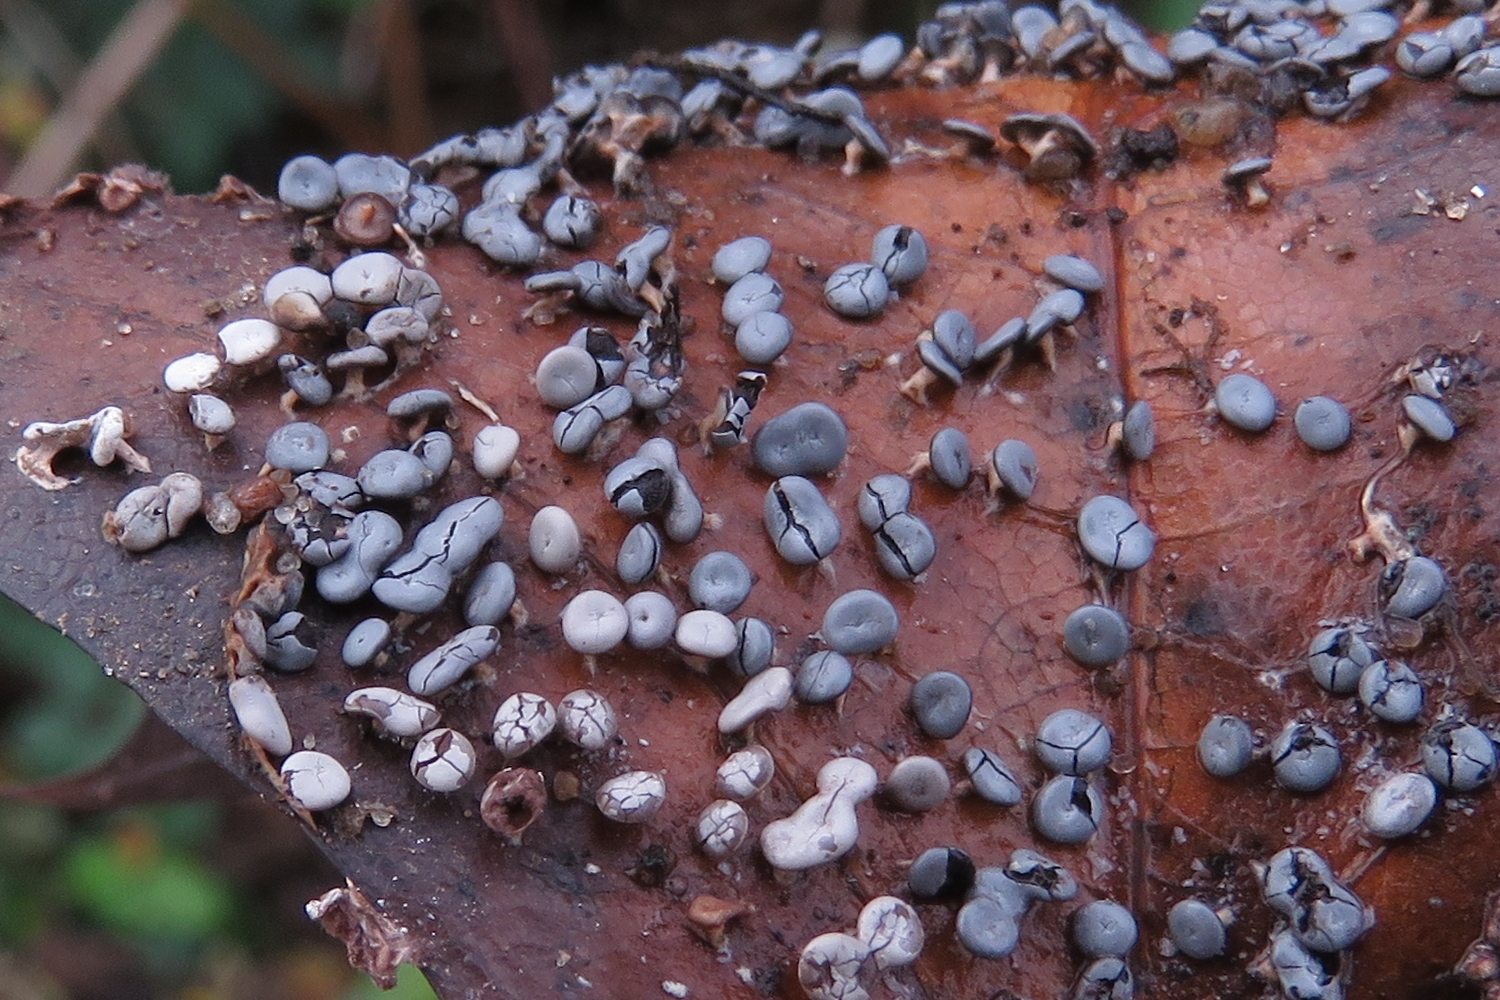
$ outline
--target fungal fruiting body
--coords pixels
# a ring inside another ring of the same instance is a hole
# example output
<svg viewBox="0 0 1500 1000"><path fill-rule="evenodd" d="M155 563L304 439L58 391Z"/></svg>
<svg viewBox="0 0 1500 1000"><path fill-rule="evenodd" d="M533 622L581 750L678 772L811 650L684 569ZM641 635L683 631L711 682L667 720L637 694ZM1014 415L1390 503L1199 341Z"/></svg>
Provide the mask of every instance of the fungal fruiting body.
<svg viewBox="0 0 1500 1000"><path fill-rule="evenodd" d="M158 372L193 428L253 455L264 499L239 504L184 470L130 492L104 520L105 537L136 554L183 536L201 509L217 527L261 521L275 551L230 608L231 704L253 752L280 758L286 800L307 815L337 807L375 766L308 750L330 721L283 715L274 689L330 682L330 670L392 672L408 689L348 681L337 723L383 751L398 743L421 794L462 792L490 753L458 728L475 722L509 766L485 780L479 819L512 844L556 802L590 796L604 819L649 831L690 827L704 879L748 871L749 844L784 878L850 857L867 831L915 830L955 808L1022 837L1104 853L1142 807L1141 732L1120 726L1120 684L1157 649L1228 631L1214 606L1131 601L1129 587L1161 588L1212 545L1151 482L1194 438L1250 467L1296 435L1295 461L1351 464L1396 442L1357 507L1370 520L1371 604L1299 625L1283 683L1299 702L1272 720L1205 713L1185 729L1214 796L1254 794L1291 809L1375 774L1354 824L1395 853L1438 828L1437 796L1482 796L1497 767L1493 738L1456 685L1425 683L1422 643L1481 570L1373 507L1374 482L1406 460L1446 462L1474 438L1462 367L1429 358L1372 395L1230 354L1119 375L1140 358L1098 345L1124 290L1155 263L1117 252L1089 255L1090 218L1042 237L1018 223L984 297L966 292L964 261L986 246L959 221L921 226L840 207L854 238L835 256L794 227L731 232L664 197L638 219L618 206L654 189L648 157L706 135L841 157L848 172L928 162L1077 203L1102 174L1170 164L1179 138L1205 157L1260 152L1283 114L1355 117L1390 74L1366 63L1394 42L1398 67L1415 78L1444 74L1470 96L1500 93L1483 19L1419 36L1383 12L1211 5L1161 53L1118 13L1087 2L1009 12L988 3L941 7L910 51L888 35L847 53L732 45L657 64L592 69L558 79L553 104L517 127L452 138L408 164L389 156L299 157L282 173L281 198L327 241L327 272L301 265L257 277L263 315L229 318ZM810 995L856 998L923 950L922 914L887 890L959 904L950 932L976 960L1007 957L1040 919L1072 927L1076 995L1124 995L1145 949L1108 873L1089 878L1089 902L1057 915L1029 911L1079 892L1069 871L1023 847L1004 865L962 824L899 872L873 851L872 897L857 917L804 943L796 973ZM851 89L893 79L949 86L1034 70L1064 76L1116 71L1157 89L1170 136L1121 126L1106 135L1067 115L1019 108L1001 123L943 122L944 149ZM1369 929L1372 913L1312 850L1298 844L1264 863L1270 969L1290 996L1337 988L1329 968ZM505 420L452 379L437 383L435 342L460 359L513 288L529 304L524 389L504 396ZM125 442L123 410L107 407L86 420L28 427L22 471L51 489L57 451L82 445L96 465L148 466ZM1292 199L1295 172L1256 154L1231 163L1209 187L1230 219ZM1226 952L1224 917L1196 894L1171 907L1171 947L1196 962ZM468 328L447 318L443 269L481 259L492 287ZM999 705L995 680L1014 656L1038 667L1064 704ZM1362 726L1405 743L1422 770L1369 771ZM288 414L259 441L245 430L267 424L246 387L274 378ZM642 690L672 708L715 752L687 758ZM780 756L787 783L817 772L816 791L796 807L768 791ZM386 250L399 232L430 239L431 273ZM1211 320L1206 299L1162 318L1162 333ZM1174 105L1173 78L1201 74L1212 94ZM570 336L537 343L564 310L589 314ZM974 647L940 663L933 637L950 629ZM336 624L342 665L317 663L326 623ZM709 679L692 699L672 690L683 668ZM326 408L334 401L374 414L355 428ZM969 494L978 455L993 504ZM983 643L942 613L985 620ZM819 383L800 368L820 363L844 381ZM798 750L804 734L828 735L820 755ZM1194 402L1183 407L1160 388L1171 377ZM1278 425L1278 396L1303 401ZM616 197L590 187L602 166ZM520 665L519 647L555 672Z"/></svg>

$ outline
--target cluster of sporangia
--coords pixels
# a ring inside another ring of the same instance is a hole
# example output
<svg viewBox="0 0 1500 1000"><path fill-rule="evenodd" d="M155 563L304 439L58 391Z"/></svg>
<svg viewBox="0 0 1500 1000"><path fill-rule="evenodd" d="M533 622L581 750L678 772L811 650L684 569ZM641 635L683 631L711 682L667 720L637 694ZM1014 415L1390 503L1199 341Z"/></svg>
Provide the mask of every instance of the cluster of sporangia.
<svg viewBox="0 0 1500 1000"><path fill-rule="evenodd" d="M730 42L633 67L589 67L557 82L554 103L514 125L452 138L408 163L389 156L298 157L285 166L278 191L284 204L331 226L352 253L330 273L296 265L265 281L265 318L239 318L219 329L217 348L174 360L163 374L211 449L236 426L232 405L215 392L254 385L273 368L285 379L284 410L373 396L414 368L447 323L442 293L413 242L455 230L499 264L527 269L559 250L586 250L599 234L604 214L572 175L603 164L624 195L643 185L647 159L692 138L844 152L847 172L892 161L893 151L851 87L907 80L947 86L1027 69L1089 76L1123 67L1151 86L1201 72L1213 93L1257 93L1255 113L1350 117L1391 73L1374 61L1392 52L1401 71L1423 78L1449 74L1463 94L1500 94L1500 49L1485 47L1486 21L1460 11L1442 31L1405 35L1387 0L1251 0L1212 4L1160 54L1123 14L1087 0L1063 0L1059 13L992 2L944 5L909 50L893 35L848 52L823 52L814 33L787 49ZM317 423L288 422L268 439L259 480L212 496L183 471L131 492L103 519L106 538L135 553L180 535L199 512L221 533L260 519L261 546L228 623L232 709L253 745L275 759L288 801L308 813L336 807L351 794L349 770L327 753L300 749L262 669L293 674L313 666L301 603L308 570L320 600L339 605L373 598L396 615L367 617L350 631L340 653L352 670L394 661L403 632L460 588L466 628L409 665L406 689L372 685L349 691L343 709L412 748L411 773L432 792L456 792L472 779L480 755L465 734L442 726L438 699L499 647L501 623L521 612L513 567L481 558L505 519L492 495L449 503L406 543L400 513L444 478L459 449L443 425L455 404L447 391L419 388L391 399L386 412L410 437L347 475L326 469L336 452ZM889 647L900 626L894 605L875 590L850 591L829 605L817 650L794 668L774 664L776 628L755 617L732 618L755 578L738 555L713 551L692 568L686 614L658 591L577 593L558 623L567 644L591 660L623 643L724 663L747 682L718 718L720 732L735 735L791 702L830 703L850 687L856 658ZM552 442L563 453L588 456L606 427L640 413L667 421L686 373L671 230L653 226L615 256L528 277L538 316L565 305L639 318L639 330L624 347L605 329L586 325L543 359L535 375L540 400L557 411ZM1338 997L1350 963L1338 961L1374 918L1313 850L1292 846L1257 868L1267 904L1283 919L1268 948L1269 967L1289 998ZM916 341L918 367L901 391L923 405L931 388L1039 355L1048 362L1105 280L1087 260L1059 255L1043 262L1039 304L981 341L962 311L943 312ZM843 524L813 480L844 460L848 430L832 407L807 402L764 424L752 439L755 466L776 478L765 496L765 530L789 564L827 566ZM761 829L760 851L777 870L798 870L842 858L858 841L857 805L881 790L888 806L913 812L936 808L951 791L947 766L928 756L904 758L884 781L856 756L826 762L806 804ZM736 447L794 334L765 238L750 235L724 245L712 261L734 347L745 365L698 427L705 450ZM1071 900L1078 885L1064 868L1028 849L1002 867L979 868L957 847L934 847L911 864L908 891L917 902L959 898L956 935L978 957L1010 955L1032 902ZM480 807L485 823L516 842L548 803L546 776L515 762L555 732L588 752L614 744L617 713L600 693L583 688L558 700L518 690L498 704L491 740L508 765L487 781ZM617 555L618 577L630 588L655 578L667 543L688 544L711 522L667 438L650 438L602 479L606 500L636 522ZM1035 832L1058 844L1093 838L1106 811L1090 776L1110 759L1111 733L1099 719L1067 709L1044 720L1032 746L1054 776L1031 797ZM815 1000L860 1000L884 971L917 959L923 925L909 902L883 895L865 906L852 933L821 934L804 948L797 975ZM920 580L937 553L933 530L910 508L913 475L926 471L956 492L971 481L971 446L960 430L944 428L911 470L873 477L857 504L884 571L896 581ZM1424 741L1425 774L1395 774L1370 793L1364 823L1376 837L1401 838L1422 825L1442 789L1459 794L1482 787L1495 771L1495 746L1481 729L1445 715ZM1319 633L1308 654L1313 677L1332 693L1358 695L1379 720L1413 722L1424 699L1414 670L1376 654L1368 623L1346 622ZM842 265L827 278L824 301L835 314L865 320L927 270L923 234L897 223L877 233L869 261ZM65 488L51 461L62 448L86 447L95 463L151 467L126 441L126 416L112 405L83 420L27 426L17 465L42 487ZM1120 904L1100 899L1074 912L1073 941L1087 960L1075 996L1128 998L1136 921ZM750 838L745 803L774 777L774 754L754 741L725 760L695 836L709 857L728 857ZM1020 114L1000 125L1030 181L1066 182L1102 156L1084 126L1064 115ZM1389 562L1383 578L1386 614L1416 620L1438 605L1448 586L1441 566L1403 542L1367 494L1368 544ZM1126 500L1102 495L1081 507L1076 528L1083 551L1108 570L1132 571L1150 559L1156 538ZM1324 727L1298 720L1268 748L1278 782L1299 793L1324 787L1339 770L1338 744ZM1411 366L1402 443L1451 440L1457 428L1441 402L1463 371L1441 357ZM1091 603L1066 618L1063 646L1084 667L1112 667L1129 652L1130 625L1115 609ZM913 686L908 708L926 736L947 740L965 729L973 693L962 676L937 671ZM668 799L661 772L632 769L595 788L597 808L618 822L646 823ZM1229 911L1189 897L1169 913L1170 946L1194 960L1224 954ZM543 573L565 576L580 560L580 530L564 507L542 508L529 526L530 558ZM1277 413L1269 388L1239 372L1220 381L1213 402L1222 420L1250 434L1267 429ZM1039 474L1033 448L1014 439L994 446L986 475L997 502L1029 500ZM1237 774L1256 752L1245 722L1221 715L1204 727L1199 757L1212 775ZM523 446L518 433L466 392L491 420L470 442L474 469L500 488ZM974 745L962 757L973 793L1005 807L1022 801L1022 785L995 750ZM1350 438L1348 411L1318 396L1299 405L1295 427L1310 449L1336 451ZM1143 462L1156 446L1151 408L1137 401L1113 430L1127 457ZM1269 158L1250 157L1225 170L1230 198L1263 206ZM1178 137L1122 131L1106 160L1170 157ZM982 124L951 120L955 149L900 154L991 157L997 140ZM469 176L491 170L472 208L439 178ZM1206 138L1212 102L1180 119L1184 142ZM400 238L414 265L379 249Z"/></svg>

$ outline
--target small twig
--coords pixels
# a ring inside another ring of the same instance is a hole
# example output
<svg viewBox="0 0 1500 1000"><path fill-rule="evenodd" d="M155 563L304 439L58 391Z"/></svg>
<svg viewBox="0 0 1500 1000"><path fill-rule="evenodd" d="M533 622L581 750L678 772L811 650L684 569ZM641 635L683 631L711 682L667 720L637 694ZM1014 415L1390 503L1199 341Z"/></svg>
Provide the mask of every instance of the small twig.
<svg viewBox="0 0 1500 1000"><path fill-rule="evenodd" d="M544 108L552 99L552 58L546 35L542 28L534 0L492 0L491 8L521 103L527 111Z"/></svg>
<svg viewBox="0 0 1500 1000"><path fill-rule="evenodd" d="M67 39L43 10L32 0L0 0L0 22L9 32L23 58L36 68L59 97L69 91L84 68L83 61L71 48ZM92 145L104 165L140 161L142 157L118 114L111 114L100 124Z"/></svg>
<svg viewBox="0 0 1500 1000"><path fill-rule="evenodd" d="M837 126L844 126L844 115L815 108L798 101L786 99L769 90L755 85L744 76L731 70L682 57L648 52L640 55L635 61L639 65L716 79L742 93L793 115Z"/></svg>
<svg viewBox="0 0 1500 1000"><path fill-rule="evenodd" d="M490 404L476 394L457 379L449 378L448 381L451 387L459 394L460 398L478 410L493 423L500 424L501 420L498 414Z"/></svg>
<svg viewBox="0 0 1500 1000"><path fill-rule="evenodd" d="M378 19L387 106L390 110L390 135L392 150L402 155L414 155L427 147L433 141L433 126L426 99L419 26L410 0L386 0L380 10Z"/></svg>
<svg viewBox="0 0 1500 1000"><path fill-rule="evenodd" d="M35 199L49 194L64 182L101 125L174 33L186 13L186 0L139 0L116 26L104 46L84 70L6 185L9 193Z"/></svg>

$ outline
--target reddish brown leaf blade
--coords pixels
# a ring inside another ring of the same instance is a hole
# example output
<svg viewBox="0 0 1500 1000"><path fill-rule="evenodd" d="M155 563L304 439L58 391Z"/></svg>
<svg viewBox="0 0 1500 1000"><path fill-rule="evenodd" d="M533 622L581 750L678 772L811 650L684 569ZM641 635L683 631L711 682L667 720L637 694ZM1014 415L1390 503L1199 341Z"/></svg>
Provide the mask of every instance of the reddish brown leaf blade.
<svg viewBox="0 0 1500 1000"><path fill-rule="evenodd" d="M824 488L845 521L835 580L781 563L758 524L767 478L751 469L746 448L708 459L685 446L682 464L723 528L670 555L668 592L685 605L683 577L699 555L721 547L741 554L760 578L745 611L786 627L779 662L791 662L838 592L869 585L890 594L904 620L894 651L871 657L840 709L799 707L761 723L756 736L777 752L779 779L750 812L757 827L794 809L832 748L863 753L883 775L905 753L932 753L954 766L971 741L997 748L1033 784L1043 776L1019 745L1054 708L1080 706L1110 719L1120 752L1104 787L1115 803L1105 833L1085 848L1047 848L1097 894L1128 900L1143 922L1136 975L1153 997L1203 996L1203 972L1157 954L1165 912L1202 863L1225 874L1199 888L1235 904L1234 954L1258 950L1269 922L1244 866L1298 837L1347 870L1371 858L1347 830L1368 778L1352 766L1324 796L1295 801L1259 769L1229 785L1208 780L1192 759L1197 730L1212 711L1238 710L1269 730L1304 706L1409 765L1418 732L1379 730L1314 689L1298 665L1318 617L1371 610L1375 565L1351 563L1343 545L1360 530L1358 490L1396 449L1391 372L1429 342L1488 356L1469 336L1491 312L1487 259L1466 249L1489 228L1483 197L1463 222L1402 214L1413 188L1460 193L1479 182L1496 125L1482 106L1454 102L1444 87L1395 83L1391 100L1347 126L1283 122L1267 211L1232 210L1218 183L1224 157L1200 152L1127 188L1097 180L1062 191L1025 185L1011 166L920 158L850 180L835 167L749 149L684 151L652 164L655 195L617 202L596 186L610 218L595 257L608 260L650 220L675 225L690 376L668 434L685 443L739 367L717 320L722 289L707 282L713 250L748 231L770 237L798 339L761 400L756 423L811 397L831 402L851 424L851 457ZM790 975L800 945L819 932L849 929L863 899L902 886L905 862L927 846L957 843L987 865L1034 841L1024 813L963 799L918 818L861 805L862 843L846 860L781 884L749 853L723 874L694 850L689 831L725 749L712 720L738 686L717 670L703 677L672 657L607 654L593 678L554 627L564 601L583 586L618 591L612 559L628 525L603 503L602 472L660 427L632 424L603 463L560 456L528 379L542 355L586 319L628 338L634 323L568 315L541 329L520 319L534 298L463 245L428 251L457 329L430 351L430 363L369 404L344 403L313 414L343 450L341 470L402 439L381 408L396 391L460 380L522 432L524 475L498 490L508 518L495 551L516 566L531 625L511 628L477 686L444 699L445 721L481 741L500 698L518 689L558 696L587 682L615 701L625 742L598 758L550 745L526 764L581 779L582 798L552 802L515 849L478 821L479 779L451 798L423 793L407 774L407 753L334 712L346 690L368 679L337 662L338 642L363 612L309 603L323 654L308 675L271 678L298 736L354 765L357 803L318 831L323 849L391 922L412 932L440 993L516 995L588 981L616 995L651 996L669 978L702 995L747 996ZM282 421L271 375L226 389L241 424L212 454L159 383L167 360L208 346L223 319L260 314L255 289L288 259L299 220L240 218L232 208L150 196L117 217L87 208L18 210L3 229L8 366L1 406L14 426L125 405L156 471L190 470L219 490L252 478L266 434ZM244 544L201 527L146 557L125 556L99 539L99 516L143 477L85 467L79 485L47 494L15 474L3 479L6 593L74 636L194 744L264 793L269 787L233 730L222 688L222 625ZM1455 962L1475 933L1495 871L1487 795L1470 815L1443 813L1432 836L1378 855L1355 883L1381 920L1357 950L1353 996L1403 995ZM1387 478L1379 495L1458 584L1449 637L1413 654L1431 697L1481 713L1451 686L1465 645L1486 672L1483 575L1460 572L1493 550L1486 395L1476 396L1477 420L1451 447L1422 453ZM991 513L977 483L959 497L924 479L913 504L939 535L940 557L921 586L894 585L876 571L852 498L870 474L903 470L941 425L965 429L980 461L1001 438L1021 437L1037 448L1043 473L1034 505ZM942 308L964 308L983 335L1032 306L1042 259L1071 251L1100 263L1112 282L1075 342L1061 341L1055 373L1033 359L991 382L935 391L925 409L899 395L914 337ZM1153 646L1122 693L1087 676L1059 648L1061 618L1095 596L1071 526L1080 503L1097 492L1131 493L1162 537L1156 558L1117 595ZM1069 111L1104 134L1103 112L1146 126L1179 97L1025 79L958 92L883 92L870 103L887 136L939 143L935 122L955 113L993 126L1014 110ZM1074 976L1063 905L1032 913L1013 962L976 962L954 944L950 912L927 908L928 950L905 981L930 996L1056 995ZM1199 411L1205 400L1194 379L1151 371L1182 360L1157 327L1196 350L1206 336L1202 318L1172 319L1196 299L1215 309L1222 332L1204 375L1230 350L1262 369L1285 411L1268 437L1248 440ZM876 229L895 220L922 230L934 249L932 270L876 322L849 324L821 305L822 277L865 253ZM940 667L966 673L977 689L972 728L947 744L921 739L902 709L911 680ZM525 559L529 513L556 501L578 517L590 559L558 590ZM597 784L632 766L666 771L670 805L646 828L614 826L589 804ZM1314 391L1340 395L1361 415L1355 442L1335 456L1310 457L1291 433L1290 410ZM1119 397L1153 401L1163 443L1150 463L1128 473L1104 442ZM726 928L727 963L697 935L689 904L704 894L754 906ZM651 845L667 847L677 864L658 889L637 884ZM1205 970L1225 996L1249 989L1238 958ZM448 612L408 638L421 653L457 628ZM454 471L434 504L482 489L468 469ZM1430 945L1418 967L1397 946L1419 934ZM461 408L461 448L483 420ZM1290 671L1278 690L1258 679L1265 669ZM359 825L366 812L396 816L390 826ZM483 778L502 763L481 747Z"/></svg>

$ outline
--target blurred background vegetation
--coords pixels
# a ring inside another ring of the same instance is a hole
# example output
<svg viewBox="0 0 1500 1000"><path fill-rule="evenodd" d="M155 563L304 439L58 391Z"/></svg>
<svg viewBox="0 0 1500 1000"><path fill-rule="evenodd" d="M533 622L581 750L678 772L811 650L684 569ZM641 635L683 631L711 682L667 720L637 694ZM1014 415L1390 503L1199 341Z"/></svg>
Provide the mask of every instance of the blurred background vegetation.
<svg viewBox="0 0 1500 1000"><path fill-rule="evenodd" d="M910 37L935 4L900 0L547 0L0 0L0 190L35 197L47 196L75 172L134 160L167 172L179 192L207 192L228 172L271 192L282 161L302 151L333 157L351 148L411 155L446 135L512 120L547 102L553 76L591 62L618 60L641 49L675 50L729 36L787 44L808 27L820 26L833 44L852 44L883 30ZM302 905L341 880L292 824L249 792L226 786L210 798L103 810L60 806L24 789L94 767L112 756L143 721L144 706L68 640L0 597L0 1000L267 1000L363 1000L379 992L348 968L342 947L305 919ZM1162 30L1186 24L1197 7L1195 0L1138 0L1131 13ZM392 1000L432 997L418 972L406 968Z"/></svg>
<svg viewBox="0 0 1500 1000"><path fill-rule="evenodd" d="M591 62L615 61L641 49L675 50L729 36L787 44L808 27L821 27L832 44L852 44L883 30L910 37L936 4L901 0L607 0L0 0L0 185L15 194L47 194L75 170L134 160L169 172L180 192L210 191L223 173L233 173L263 190L272 189L281 162L302 151L334 156L353 148L412 155L439 138L487 124L507 123L547 101L553 76ZM1196 9L1196 0L1138 0L1126 6L1144 23L1161 29L1185 24Z"/></svg>
<svg viewBox="0 0 1500 1000"><path fill-rule="evenodd" d="M293 823L226 776L209 798L107 809L80 807L91 796L56 795L51 781L87 771L110 758L140 725L147 711L132 691L104 676L97 664L73 643L0 597L0 932L0 1000L270 1000L369 1000L382 994L347 965L343 947L305 918L304 902L343 882ZM395 999L431 1000L432 994L416 969L404 969ZM183 791L202 794L201 781Z"/></svg>

